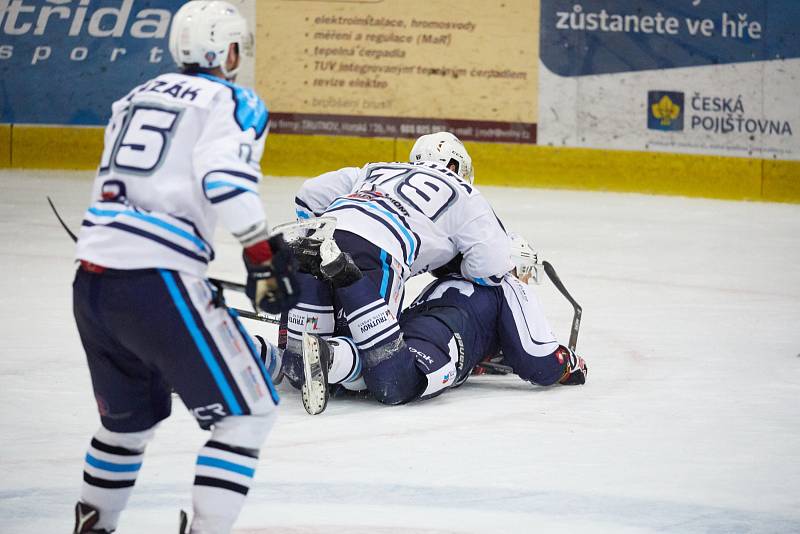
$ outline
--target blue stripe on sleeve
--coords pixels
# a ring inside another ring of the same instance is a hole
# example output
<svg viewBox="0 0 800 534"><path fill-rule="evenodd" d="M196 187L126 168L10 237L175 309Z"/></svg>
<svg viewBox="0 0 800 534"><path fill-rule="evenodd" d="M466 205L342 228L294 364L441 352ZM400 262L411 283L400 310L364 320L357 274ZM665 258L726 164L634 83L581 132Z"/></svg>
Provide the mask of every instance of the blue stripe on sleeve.
<svg viewBox="0 0 800 534"><path fill-rule="evenodd" d="M210 182L206 182L205 187L206 191L223 187L230 187L239 190L254 193L258 193L254 190L231 182L221 180Z"/></svg>

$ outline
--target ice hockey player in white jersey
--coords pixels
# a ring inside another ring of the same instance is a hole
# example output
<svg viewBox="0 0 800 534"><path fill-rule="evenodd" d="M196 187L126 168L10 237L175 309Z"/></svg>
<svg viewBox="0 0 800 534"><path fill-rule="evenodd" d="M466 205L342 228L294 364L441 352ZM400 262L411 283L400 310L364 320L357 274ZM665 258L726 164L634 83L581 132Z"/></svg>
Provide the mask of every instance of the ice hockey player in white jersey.
<svg viewBox="0 0 800 534"><path fill-rule="evenodd" d="M583 359L557 341L535 295L526 284L536 263L536 255L522 236L514 236L512 248L513 272L506 274L498 286L486 286L469 281L457 274L435 271L442 276L429 284L408 308L401 313L399 324L403 334L403 347L374 366L371 378L367 383L369 391L380 402L393 405L434 397L465 382L477 364L486 358L502 353L504 364L522 379L543 386L555 384L576 385L586 383L587 367ZM329 384L338 383L343 375L338 358L347 359L349 340L342 336L328 339L309 333L304 333L303 359L318 363ZM344 254L327 251L323 244L323 261L332 264L348 260ZM329 273L329 267L322 263L320 272ZM357 270L350 261L349 273ZM334 284L339 273L331 277Z"/></svg>
<svg viewBox="0 0 800 534"><path fill-rule="evenodd" d="M307 379L309 374L320 376L314 369L300 370L301 336L305 330L326 337L338 332L352 340L349 360L340 359L341 366L351 371L342 379L346 386L357 390L370 382L373 367L403 347L397 320L405 282L409 277L444 265L458 254L463 256L460 272L467 279L486 286L497 285L511 268L509 238L489 204L474 185L471 159L462 143L452 133L440 132L420 137L413 146L408 163L370 163L361 168L344 168L306 181L297 194L296 208L299 219L325 215L336 219L335 241L353 260L364 278L346 287L333 286L308 274L298 276L302 291L302 302L289 313L287 350L284 356L284 373L296 385L303 384L304 403L309 410L325 400L320 381ZM345 320L334 321L334 313ZM302 266L304 254L299 254Z"/></svg>
<svg viewBox="0 0 800 534"><path fill-rule="evenodd" d="M210 438L198 453L193 489L193 517L190 524L182 512L180 533L223 534L231 532L253 478L260 448L273 423L279 398L251 338L205 278L208 263L214 259L213 235L218 218L241 242L248 274L247 293L257 307L272 314L288 310L297 300L293 255L280 236L271 238L258 191L261 176L259 164L267 132L268 112L258 95L233 83L242 55L253 45L246 21L232 4L220 1L185 3L174 16L170 32L170 51L182 72L162 75L143 83L113 104L111 118L105 132L105 147L77 245L78 268L73 287L74 315L85 351L101 421L86 454L81 496L75 510L75 533L113 533L134 486L148 444L158 423L170 415L173 388Z"/></svg>

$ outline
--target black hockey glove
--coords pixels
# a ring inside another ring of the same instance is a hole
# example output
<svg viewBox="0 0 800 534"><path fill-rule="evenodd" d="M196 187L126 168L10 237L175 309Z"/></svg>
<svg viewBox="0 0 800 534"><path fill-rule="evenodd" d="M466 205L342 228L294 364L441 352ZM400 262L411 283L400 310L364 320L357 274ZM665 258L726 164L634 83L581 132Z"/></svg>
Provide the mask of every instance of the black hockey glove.
<svg viewBox="0 0 800 534"><path fill-rule="evenodd" d="M290 245L298 262L298 271L310 274L319 279L322 279L320 268L320 247L322 240L303 237L291 242Z"/></svg>
<svg viewBox="0 0 800 534"><path fill-rule="evenodd" d="M255 310L259 310L272 314L287 312L297 304L299 297L299 289L295 274L296 268L296 261L290 248L285 242L281 235L277 235L246 248L243 255L248 274L245 293L251 300Z"/></svg>
<svg viewBox="0 0 800 534"><path fill-rule="evenodd" d="M464 256L460 253L459 253L446 264L432 270L431 273L435 278L442 278L451 275L461 275L461 263Z"/></svg>

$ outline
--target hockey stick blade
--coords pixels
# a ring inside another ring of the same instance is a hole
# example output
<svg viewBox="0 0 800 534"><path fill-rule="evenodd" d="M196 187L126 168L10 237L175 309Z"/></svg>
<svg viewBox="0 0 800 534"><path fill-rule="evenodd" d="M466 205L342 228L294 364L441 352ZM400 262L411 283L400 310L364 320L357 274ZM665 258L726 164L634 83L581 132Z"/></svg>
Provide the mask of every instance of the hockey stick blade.
<svg viewBox="0 0 800 534"><path fill-rule="evenodd" d="M543 266L546 273L553 284L570 303L573 307L574 312L573 317L570 336L568 346L570 350L575 351L581 320L582 312L582 308L567 290L554 268L549 262L543 260Z"/></svg>
<svg viewBox="0 0 800 534"><path fill-rule="evenodd" d="M491 362L478 362L477 366L485 369L495 374L504 375L513 373L513 368L507 365Z"/></svg>

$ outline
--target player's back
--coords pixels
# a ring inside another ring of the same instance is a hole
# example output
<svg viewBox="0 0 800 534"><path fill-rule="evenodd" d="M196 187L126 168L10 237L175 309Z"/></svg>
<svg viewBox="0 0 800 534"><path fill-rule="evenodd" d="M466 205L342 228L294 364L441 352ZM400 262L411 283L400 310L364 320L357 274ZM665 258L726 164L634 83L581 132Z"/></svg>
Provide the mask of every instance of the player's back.
<svg viewBox="0 0 800 534"><path fill-rule="evenodd" d="M411 274L432 270L448 262L460 251L469 250L475 263L476 276L488 276L504 272L510 268L504 261L496 261L490 248L504 244L507 237L489 205L476 188L439 163L434 162L399 163L370 163L361 168L345 168L306 182L298 195L298 207L305 205L316 214L321 211L337 218L337 228L357 233L388 252L396 259L403 262ZM502 249L497 257L504 258Z"/></svg>
<svg viewBox="0 0 800 534"><path fill-rule="evenodd" d="M215 184L203 179L214 169L226 170L233 177L257 185L261 172L252 163L260 160L267 117L266 109L255 94L214 76L171 73L159 76L135 88L127 95L113 104L111 118L105 133L105 147L93 188L92 205L86 214L78 244L77 257L111 268L126 269L160 267L202 275L214 255L212 241L217 213L212 207ZM244 161L228 161L230 153ZM240 152L245 149L249 152L243 158Z"/></svg>

